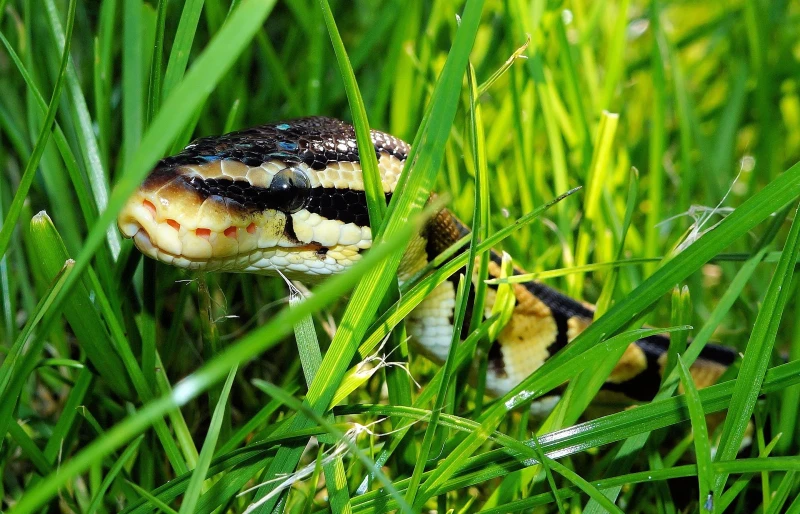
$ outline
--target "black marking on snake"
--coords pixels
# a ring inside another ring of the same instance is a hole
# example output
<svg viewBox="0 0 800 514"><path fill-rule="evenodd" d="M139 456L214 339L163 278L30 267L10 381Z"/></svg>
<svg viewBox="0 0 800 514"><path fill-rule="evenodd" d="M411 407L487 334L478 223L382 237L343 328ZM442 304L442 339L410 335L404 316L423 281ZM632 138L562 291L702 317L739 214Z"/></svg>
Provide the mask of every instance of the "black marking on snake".
<svg viewBox="0 0 800 514"><path fill-rule="evenodd" d="M234 180L225 178L205 179L195 176L186 178L187 183L192 186L204 200L211 196L218 196L226 200L230 209L247 214L264 211L286 203L286 199L269 189L256 186L245 180ZM313 187L303 191L307 196L304 204L304 208L327 219L338 220L344 223L353 223L359 226L369 226L369 217L365 192L347 189ZM387 205L391 198L392 193L384 193Z"/></svg>
<svg viewBox="0 0 800 514"><path fill-rule="evenodd" d="M369 216L367 206L366 192L348 189L314 187L309 189L309 196L304 207L311 212L316 213L325 218L339 220L345 223L354 223L359 226L369 226ZM392 193L385 193L385 200L387 205L391 199Z"/></svg>
<svg viewBox="0 0 800 514"><path fill-rule="evenodd" d="M605 382L603 388L607 390L621 392L635 400L642 401L651 401L655 396L660 388L661 380L661 376L659 372L659 356L667 350L662 345L660 340L664 340L668 343L668 338L661 336L652 336L635 342L643 351L647 365L647 370L653 370L653 372L642 372L637 374L628 380L620 383Z"/></svg>
<svg viewBox="0 0 800 514"><path fill-rule="evenodd" d="M294 244L299 244L301 243L297 237L293 225L293 219L291 215L286 215L286 219L283 232L285 237Z"/></svg>
<svg viewBox="0 0 800 514"><path fill-rule="evenodd" d="M493 370L498 377L505 378L508 376L505 369L505 362L502 350L502 345L499 340L494 340L490 346L488 354L488 362L489 368Z"/></svg>
<svg viewBox="0 0 800 514"><path fill-rule="evenodd" d="M172 168L188 165L201 165L214 160L235 160L250 166L258 166L265 162L278 158L287 162L302 162L316 170L325 169L330 163L343 162L360 162L353 126L340 120L322 117L310 117L274 124L267 124L223 135L200 138L192 142L180 153L162 160L158 166L162 168ZM372 129L371 136L377 159L384 153L405 161L410 149L408 144L395 137Z"/></svg>

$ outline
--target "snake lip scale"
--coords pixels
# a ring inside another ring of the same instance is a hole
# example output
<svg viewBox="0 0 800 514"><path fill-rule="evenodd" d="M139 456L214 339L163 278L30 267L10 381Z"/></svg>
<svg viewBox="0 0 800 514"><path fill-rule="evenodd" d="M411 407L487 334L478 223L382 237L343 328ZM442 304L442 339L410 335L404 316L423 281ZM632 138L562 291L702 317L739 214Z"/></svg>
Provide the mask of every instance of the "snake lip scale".
<svg viewBox="0 0 800 514"><path fill-rule="evenodd" d="M354 128L343 121L324 117L311 117L264 125L224 135L197 139L176 155L162 159L125 205L118 218L118 228L147 256L172 265L192 270L254 273L283 276L312 283L346 270L360 259L373 242ZM490 348L486 382L488 392L503 396L587 327L592 321L593 309L541 283L513 284L515 302L513 313ZM669 343L668 338L655 335L631 344L608 378L603 393L610 402L652 400L660 385ZM452 334L455 288L452 279L437 286L406 318L408 330L419 351L436 361L446 359ZM411 242L398 267L398 279L407 280L469 230L446 209L439 212ZM410 149L408 144L393 136L373 129L371 134L386 201L390 200ZM708 344L690 370L698 388L713 384L737 358L732 348ZM486 316L490 315L498 286L489 286L486 299ZM499 255L493 253L489 268L490 276L499 277Z"/></svg>

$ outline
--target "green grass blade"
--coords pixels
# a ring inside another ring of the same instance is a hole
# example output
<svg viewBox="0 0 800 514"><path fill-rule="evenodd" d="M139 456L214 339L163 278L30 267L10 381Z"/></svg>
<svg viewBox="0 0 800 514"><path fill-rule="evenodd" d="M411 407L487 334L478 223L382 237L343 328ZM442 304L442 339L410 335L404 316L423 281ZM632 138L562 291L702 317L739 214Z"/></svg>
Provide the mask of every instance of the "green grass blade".
<svg viewBox="0 0 800 514"><path fill-rule="evenodd" d="M80 88L80 84L74 66L69 61L66 70L66 84L72 110L70 114L75 124L75 130L79 135L78 140L87 174L88 183L93 194L96 207L98 211L102 211L109 206L108 176L102 166L100 151L84 95ZM53 0L44 0L47 20L50 31L58 49L68 55L65 33L61 26L57 8ZM112 256L115 260L120 250L120 234L112 227L108 227L106 231L106 239Z"/></svg>
<svg viewBox="0 0 800 514"><path fill-rule="evenodd" d="M410 218L427 200L442 158L444 143L448 137L455 115L463 75L478 26L483 4L483 0L468 0L461 23L451 50L432 97L429 116L418 133L396 189L401 193L392 197L387 215L382 226L375 236L373 251L393 239ZM318 375L326 379L315 379L305 400L318 413L327 408L337 389L377 307L376 300L383 297L394 277L400 258L398 253L363 277L352 296L330 348L324 358ZM281 449L269 470L270 475L291 472L295 467L300 456L300 451ZM308 421L298 416L291 426L292 430L305 427ZM267 503L265 511L273 506Z"/></svg>
<svg viewBox="0 0 800 514"><path fill-rule="evenodd" d="M182 82L187 67L199 20L205 0L190 0L184 3L169 58L164 78L162 93L164 100L168 99L173 90ZM270 1L264 5L270 5Z"/></svg>
<svg viewBox="0 0 800 514"><path fill-rule="evenodd" d="M468 281L474 289L474 299L471 306L472 316L468 327L477 328L484 317L484 310L487 286L483 279L488 276L489 260L488 252L478 252L479 243L488 240L490 233L490 186L484 122L479 99L480 93L474 68L470 62L468 69L468 79L470 107L469 113L470 141L474 159L475 179L474 212L471 225L473 229L468 260L465 272ZM477 346L475 356L479 363L478 370L478 382L476 386L476 399L475 412L481 412L485 387L486 369L488 365L488 344L494 339L490 331L506 324L500 320L490 328L489 339ZM517 58L513 56L505 63L509 65ZM457 332L461 332L461 324L456 324ZM467 308L465 303L461 308Z"/></svg>
<svg viewBox="0 0 800 514"><path fill-rule="evenodd" d="M294 327L295 338L297 342L298 352L306 381L307 386L312 383L322 361L322 356L312 317L309 315L300 320ZM347 490L346 477L341 457L337 456L333 460L327 459L322 465L325 474L330 503L334 513L347 512L351 510L349 494ZM290 280L286 279L290 297L290 307L295 308L302 303L304 296ZM264 383L264 389L269 395L269 384Z"/></svg>
<svg viewBox="0 0 800 514"><path fill-rule="evenodd" d="M214 411L205 440L198 459L197 465L194 469L179 511L182 514L194 512L199 497L217 444L226 410L226 406L238 367L234 366L229 373Z"/></svg>
<svg viewBox="0 0 800 514"><path fill-rule="evenodd" d="M660 2L654 1L650 7L650 20L653 37L651 56L651 68L653 83L653 91L651 127L648 164L648 207L645 230L645 257L653 257L659 254L659 239L660 223L665 217L663 209L664 181L664 168L662 164L666 142L665 120L666 116L666 99L664 69L664 63L662 57L664 43L660 20L661 14ZM644 267L647 271L651 272L656 269L654 265Z"/></svg>
<svg viewBox="0 0 800 514"><path fill-rule="evenodd" d="M738 451L758 397L760 387L770 360L777 331L787 302L792 290L791 283L796 261L800 251L800 220L795 209L795 217L780 260L776 268L755 323L736 382L735 393L724 425L719 448L715 460L720 461L733 459ZM726 477L716 477L714 487L715 493L719 496Z"/></svg>
<svg viewBox="0 0 800 514"><path fill-rule="evenodd" d="M141 0L123 0L123 42L123 95L123 162L129 161L139 145L143 129L144 115L143 75L142 22L142 11L143 5Z"/></svg>
<svg viewBox="0 0 800 514"><path fill-rule="evenodd" d="M140 436L133 441L125 450L118 460L116 460L104 479L99 489L95 495L91 503L85 511L88 514L94 514L100 507L102 502L105 498L106 493L124 467L136 453L144 437Z"/></svg>
<svg viewBox="0 0 800 514"><path fill-rule="evenodd" d="M699 488L699 499L698 504L703 511L714 511L711 490L714 479L712 468L711 446L708 433L705 416L698 392L688 368L678 355L678 367L685 392L694 438L695 454L697 461Z"/></svg>
<svg viewBox="0 0 800 514"><path fill-rule="evenodd" d="M160 107L162 95L162 75L165 29L167 14L168 0L158 0L156 10L156 17L155 38L149 80L148 97L147 122L151 121L156 115Z"/></svg>
<svg viewBox="0 0 800 514"><path fill-rule="evenodd" d="M63 48L60 69L48 109L31 156L28 161L19 186L0 230L0 256L5 255L14 229L19 219L23 205L34 179L35 173L49 138L61 98L61 93L66 77L66 71L69 60L69 53L76 8L74 0L70 2L67 26L66 43Z"/></svg>

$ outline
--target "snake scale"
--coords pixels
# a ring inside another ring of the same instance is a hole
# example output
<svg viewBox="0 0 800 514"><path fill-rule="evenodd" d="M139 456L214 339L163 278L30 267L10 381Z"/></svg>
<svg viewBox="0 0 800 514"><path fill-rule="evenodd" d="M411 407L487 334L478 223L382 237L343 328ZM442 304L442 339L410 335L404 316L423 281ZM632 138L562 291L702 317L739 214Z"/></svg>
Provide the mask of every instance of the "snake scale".
<svg viewBox="0 0 800 514"><path fill-rule="evenodd" d="M348 269L370 248L372 240L365 192L353 126L342 121L324 117L310 117L256 127L220 136L197 139L176 155L162 159L124 207L118 218L118 227L146 256L189 270L275 274L312 283ZM509 391L588 326L593 316L592 308L536 281L514 285L515 304L510 318L490 348L486 384L490 392L499 396ZM638 401L651 400L659 388L669 342L665 336L652 336L630 344L603 387L610 393ZM438 286L406 319L409 332L420 351L437 362L446 359L453 329L455 282L447 281ZM446 209L439 212L411 242L397 272L400 280L407 279L469 230ZM373 130L372 137L387 203L394 192L410 146L392 135ZM723 346L707 345L690 370L698 387L712 385L735 360L736 352ZM488 315L495 299L496 286L489 286L485 307ZM489 271L493 277L499 274L499 256L493 253Z"/></svg>

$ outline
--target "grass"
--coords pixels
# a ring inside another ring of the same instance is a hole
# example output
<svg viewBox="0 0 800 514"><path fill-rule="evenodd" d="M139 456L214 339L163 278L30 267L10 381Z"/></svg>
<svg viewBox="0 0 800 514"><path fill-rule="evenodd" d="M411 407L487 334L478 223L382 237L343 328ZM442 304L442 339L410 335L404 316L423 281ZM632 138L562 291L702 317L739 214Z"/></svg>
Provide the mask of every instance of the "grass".
<svg viewBox="0 0 800 514"><path fill-rule="evenodd" d="M229 0L170 2L163 0L0 0L0 158L5 172L0 179L0 432L0 510L10 512L245 512L371 512L400 511L510 512L799 512L800 364L796 265L800 224L795 223L800 186L800 10L790 2L735 1L728 6L689 2L466 0L360 2ZM112 223L122 204L159 158L185 145L192 137L314 113L354 120L362 140L370 126L413 142L413 156L389 207L370 201L376 246L354 270L313 287L313 294L299 302L280 279L225 275L195 276L143 259ZM482 396L483 381L467 378L486 369L486 345L505 313L498 307L489 320L466 319L468 302L482 303L483 293L459 296L457 318L469 326L443 366L432 365L407 344L403 320L434 287L491 247L507 251L534 278L598 304L602 317L570 345L502 399ZM591 401L627 342L648 333L643 324L670 328L677 340L657 399L629 410L598 411ZM393 279L404 247L432 211L424 206L430 191L478 230L464 242L471 252L432 265L428 274L398 286ZM686 370L708 341L721 341L744 355L720 384L696 391L687 380ZM530 416L528 404L570 380L559 403L546 420ZM705 430L704 415L728 413L719 427ZM751 421L753 445L738 451ZM389 368L374 364L391 351ZM283 484L296 469L301 480Z"/></svg>

